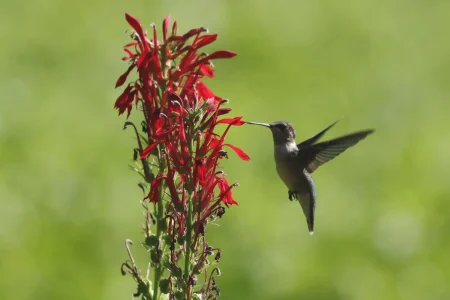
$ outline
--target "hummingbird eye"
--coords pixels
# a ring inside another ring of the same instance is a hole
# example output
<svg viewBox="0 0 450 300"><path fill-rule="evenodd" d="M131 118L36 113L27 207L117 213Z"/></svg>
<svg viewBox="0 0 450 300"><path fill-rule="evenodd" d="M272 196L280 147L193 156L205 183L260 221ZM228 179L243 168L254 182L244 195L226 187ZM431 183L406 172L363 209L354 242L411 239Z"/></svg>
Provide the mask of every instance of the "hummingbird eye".
<svg viewBox="0 0 450 300"><path fill-rule="evenodd" d="M286 125L281 123L281 124L278 125L278 127L281 131L285 131L287 128L287 126Z"/></svg>

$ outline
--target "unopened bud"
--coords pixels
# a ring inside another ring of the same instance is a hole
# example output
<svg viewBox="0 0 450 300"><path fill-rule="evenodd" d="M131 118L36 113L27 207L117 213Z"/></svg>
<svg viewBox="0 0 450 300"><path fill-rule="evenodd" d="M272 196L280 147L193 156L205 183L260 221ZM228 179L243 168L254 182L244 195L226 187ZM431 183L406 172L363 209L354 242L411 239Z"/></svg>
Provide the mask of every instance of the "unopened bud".
<svg viewBox="0 0 450 300"><path fill-rule="evenodd" d="M174 106L175 105L182 107L181 106L180 102L176 100L172 100L171 102Z"/></svg>
<svg viewBox="0 0 450 300"><path fill-rule="evenodd" d="M130 269L128 265L126 264L128 263L123 263L121 266L121 273L122 275L126 275L127 271Z"/></svg>
<svg viewBox="0 0 450 300"><path fill-rule="evenodd" d="M170 283L169 279L161 279L159 283L159 285L160 291L164 294L168 294L170 291Z"/></svg>
<svg viewBox="0 0 450 300"><path fill-rule="evenodd" d="M185 237L183 236L178 236L177 239L177 243L180 245L184 245L185 239Z"/></svg>
<svg viewBox="0 0 450 300"><path fill-rule="evenodd" d="M220 248L217 252L216 257L215 255L215 260L218 262L220 260L221 256L221 251ZM220 273L220 270L219 271Z"/></svg>
<svg viewBox="0 0 450 300"><path fill-rule="evenodd" d="M194 269L195 270L195 274L200 274L202 273L205 266L205 261L203 260L197 264Z"/></svg>
<svg viewBox="0 0 450 300"><path fill-rule="evenodd" d="M140 153L140 149L138 148L134 148L133 151L133 160L136 161L139 157Z"/></svg>
<svg viewBox="0 0 450 300"><path fill-rule="evenodd" d="M142 130L144 133L148 133L148 129L147 124L145 121L142 121L141 124Z"/></svg>
<svg viewBox="0 0 450 300"><path fill-rule="evenodd" d="M136 41L140 41L139 35L134 31L133 31L130 36L131 38L132 39Z"/></svg>
<svg viewBox="0 0 450 300"><path fill-rule="evenodd" d="M171 271L172 275L178 278L181 278L182 276L182 269L177 265L172 265L171 267Z"/></svg>
<svg viewBox="0 0 450 300"><path fill-rule="evenodd" d="M219 207L217 211L217 215L220 219L225 213L225 208L221 207Z"/></svg>
<svg viewBox="0 0 450 300"><path fill-rule="evenodd" d="M196 275L192 275L189 279L188 284L192 286L195 286L197 282L197 277Z"/></svg>
<svg viewBox="0 0 450 300"><path fill-rule="evenodd" d="M162 256L162 251L159 249L152 249L150 252L150 257L152 262L156 264L159 264L161 262Z"/></svg>
<svg viewBox="0 0 450 300"><path fill-rule="evenodd" d="M140 182L138 185L142 190L144 193L145 195L145 189L146 187L144 183Z"/></svg>

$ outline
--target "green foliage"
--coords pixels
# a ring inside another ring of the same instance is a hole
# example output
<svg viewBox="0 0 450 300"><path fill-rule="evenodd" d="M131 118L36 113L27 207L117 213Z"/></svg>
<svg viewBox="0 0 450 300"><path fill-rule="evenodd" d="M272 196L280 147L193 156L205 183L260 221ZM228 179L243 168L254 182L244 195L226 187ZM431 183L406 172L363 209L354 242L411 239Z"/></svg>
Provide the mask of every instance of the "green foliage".
<svg viewBox="0 0 450 300"><path fill-rule="evenodd" d="M233 153L224 165L230 182L238 181L241 186L233 191L239 206L228 210L219 230L209 228L210 240L222 248L221 277L216 277L223 299L450 299L449 213L450 209L448 179L450 142L448 138L450 102L449 83L450 74L449 5L444 1L248 1L150 1L135 3L103 1L82 1L72 2L49 0L2 3L0 32L2 65L0 74L0 299L129 299L135 283L120 275L120 265L127 257L124 240L143 241L137 229L143 222L141 200L142 192L136 185L137 176L126 165L132 164L134 140L122 129L124 118L118 118L112 106L120 91L113 89L117 77L123 72L122 47L128 40L124 13L129 12L148 24L169 14L185 29L204 25L219 34L217 49L227 48L239 54L234 60L217 62L217 80L209 84L217 94L228 99L235 115L244 115L245 120L267 122L288 118L296 127L298 139L307 138L342 115L346 116L326 137L332 137L366 128L375 128L377 133L314 173L318 200L315 235L310 238L300 207L287 199L287 191L276 175L269 130L243 125L229 136L229 142L243 148L253 158L245 167ZM139 265L146 261L149 253L133 253Z"/></svg>

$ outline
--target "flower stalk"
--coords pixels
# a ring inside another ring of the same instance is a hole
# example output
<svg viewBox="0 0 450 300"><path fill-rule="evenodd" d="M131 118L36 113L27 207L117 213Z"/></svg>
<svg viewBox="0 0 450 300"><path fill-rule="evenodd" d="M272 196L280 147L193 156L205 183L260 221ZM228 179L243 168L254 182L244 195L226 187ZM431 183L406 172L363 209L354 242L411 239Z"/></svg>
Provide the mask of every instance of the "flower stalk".
<svg viewBox="0 0 450 300"><path fill-rule="evenodd" d="M231 127L243 125L242 117L222 118L232 110L224 107L228 102L212 92L203 81L205 77L214 78L213 60L235 57L235 52L220 50L207 55L202 48L216 41L217 34L208 34L206 28L195 28L184 34L178 34L177 22L173 23L170 30L170 16L164 19L162 27L162 40L158 40L156 26L152 26L152 33L147 35L137 19L127 14L125 18L133 30L131 34L132 42L124 46L126 56L122 59L129 62L129 67L116 83L116 88L125 85L123 93L117 98L114 106L120 114L126 114L128 119L134 110L142 117L141 130L131 121L125 122L125 128L132 126L139 146L134 149L135 170L141 175L145 182L138 183L145 193L141 202L145 211L144 240L141 244L149 254L149 263L145 277L136 265L130 249L131 241L127 241L129 260L122 264L122 274L131 274L137 284L137 291L134 296L146 300L169 299L216 299L220 292L215 277L221 275L218 266L222 250L207 244L207 226L222 217L229 206L237 204L232 195L232 190L237 184L229 184L219 163L229 156L225 148L231 149L240 159L249 160L248 155L238 147L225 143L225 139ZM134 70L137 78L126 82ZM226 126L222 135L216 132L222 126Z"/></svg>

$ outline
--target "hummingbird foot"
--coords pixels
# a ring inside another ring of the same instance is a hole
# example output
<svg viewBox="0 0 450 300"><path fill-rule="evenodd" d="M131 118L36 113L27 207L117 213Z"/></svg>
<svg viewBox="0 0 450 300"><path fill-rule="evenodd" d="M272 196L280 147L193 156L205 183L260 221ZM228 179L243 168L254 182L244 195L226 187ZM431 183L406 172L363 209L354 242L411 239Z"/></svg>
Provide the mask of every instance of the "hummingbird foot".
<svg viewBox="0 0 450 300"><path fill-rule="evenodd" d="M294 200L298 200L297 195L297 193L292 191L288 190L289 200L292 201Z"/></svg>

